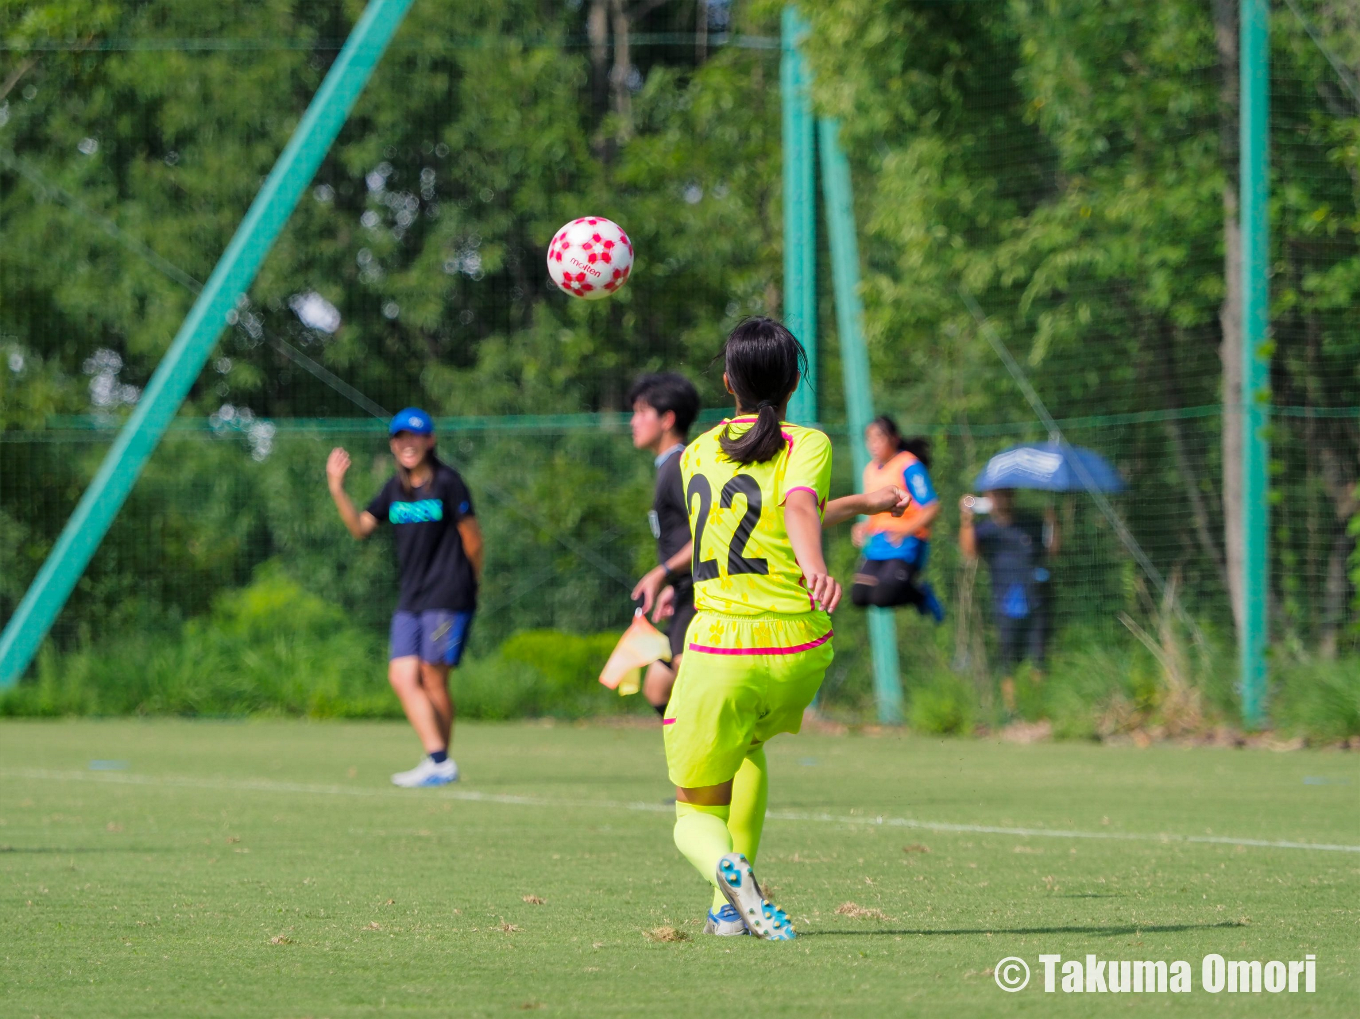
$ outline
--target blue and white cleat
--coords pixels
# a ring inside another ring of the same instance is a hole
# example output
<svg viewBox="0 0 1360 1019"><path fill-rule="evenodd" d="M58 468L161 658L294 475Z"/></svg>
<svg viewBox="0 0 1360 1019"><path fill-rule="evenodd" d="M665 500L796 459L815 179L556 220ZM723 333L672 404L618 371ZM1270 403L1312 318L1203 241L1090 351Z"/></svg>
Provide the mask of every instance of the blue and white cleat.
<svg viewBox="0 0 1360 1019"><path fill-rule="evenodd" d="M450 759L438 764L427 756L414 768L408 771L396 773L391 776L392 784L405 788L418 788L442 786L458 781L460 776L456 763Z"/></svg>
<svg viewBox="0 0 1360 1019"><path fill-rule="evenodd" d="M751 934L763 940L791 940L795 938L795 932L785 912L767 901L757 882L751 867L744 854L728 853L720 858L716 874L719 887Z"/></svg>
<svg viewBox="0 0 1360 1019"><path fill-rule="evenodd" d="M724 904L718 911L709 910L702 933L722 936L749 936L749 932L736 909L730 904Z"/></svg>

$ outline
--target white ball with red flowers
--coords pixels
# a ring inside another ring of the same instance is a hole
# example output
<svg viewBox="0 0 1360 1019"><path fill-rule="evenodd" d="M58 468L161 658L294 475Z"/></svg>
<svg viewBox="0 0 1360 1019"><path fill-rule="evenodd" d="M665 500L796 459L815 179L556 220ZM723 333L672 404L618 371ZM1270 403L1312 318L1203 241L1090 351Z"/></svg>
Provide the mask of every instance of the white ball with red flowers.
<svg viewBox="0 0 1360 1019"><path fill-rule="evenodd" d="M615 223L602 217L582 217L567 223L554 236L547 253L547 267L553 282L564 292L585 300L596 300L610 296L627 282L631 273L634 255L632 243L626 233Z"/></svg>

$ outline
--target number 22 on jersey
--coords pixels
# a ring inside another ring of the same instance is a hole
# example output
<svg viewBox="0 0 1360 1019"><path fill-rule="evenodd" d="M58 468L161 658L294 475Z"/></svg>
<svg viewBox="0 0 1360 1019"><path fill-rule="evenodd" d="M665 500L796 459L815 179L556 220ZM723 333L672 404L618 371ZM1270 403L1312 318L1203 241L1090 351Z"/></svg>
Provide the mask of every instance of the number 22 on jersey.
<svg viewBox="0 0 1360 1019"><path fill-rule="evenodd" d="M763 497L757 479L747 474L737 474L725 483L719 495L720 509L732 509L737 495L744 496L745 512L735 527L727 551L727 575L732 576L742 574L769 575L768 560L758 557L748 557L744 554L754 529L760 518L763 506ZM686 499L691 508L697 497L699 506L693 525L692 575L695 583L716 579L721 575L717 557L704 558L705 544L704 539L712 509L712 491L708 478L700 474L692 477L686 491Z"/></svg>

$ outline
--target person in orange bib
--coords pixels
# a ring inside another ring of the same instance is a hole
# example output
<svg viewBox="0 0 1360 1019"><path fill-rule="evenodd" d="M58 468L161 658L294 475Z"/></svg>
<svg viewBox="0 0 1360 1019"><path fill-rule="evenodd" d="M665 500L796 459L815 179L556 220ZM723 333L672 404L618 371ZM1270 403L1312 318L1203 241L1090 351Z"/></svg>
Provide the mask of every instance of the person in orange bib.
<svg viewBox="0 0 1360 1019"><path fill-rule="evenodd" d="M908 605L942 623L945 612L931 585L921 577L928 558L930 526L941 508L929 475L929 446L923 439L904 441L893 419L885 414L874 419L865 429L865 440L871 459L863 473L863 491L871 492L890 485L903 489L911 496L911 504L901 516L881 512L855 525L852 537L864 552L851 589L851 602L860 607L888 607Z"/></svg>

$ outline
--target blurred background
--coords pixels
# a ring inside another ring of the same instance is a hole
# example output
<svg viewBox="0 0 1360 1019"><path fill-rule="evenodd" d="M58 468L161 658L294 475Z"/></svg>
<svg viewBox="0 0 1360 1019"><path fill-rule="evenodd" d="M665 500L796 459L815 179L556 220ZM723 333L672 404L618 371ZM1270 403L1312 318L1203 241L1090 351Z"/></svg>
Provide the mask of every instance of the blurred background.
<svg viewBox="0 0 1360 1019"><path fill-rule="evenodd" d="M389 537L356 546L337 519L324 485L324 455L336 444L356 455L349 491L366 500L390 473L384 415L417 404L439 418L440 453L467 476L487 538L488 571L458 698L471 717L636 711L593 681L630 612L629 589L655 559L647 522L653 465L630 445L623 396L637 372L678 369L696 381L714 423L726 405L713 355L741 317L783 312L779 4L712 0L418 0L26 679L0 698L0 713L399 715L382 666L396 580ZM1222 397L1241 325L1233 321L1237 140L1236 4L1183 0L959 2L843 0L804 7L817 113L839 118L853 174L875 407L932 444L932 476L943 501L928 572L948 612L942 625L899 611L898 636L911 725L926 731L969 733L1016 716L1074 738L1211 733L1236 720L1234 602L1224 512L1241 484L1222 453L1239 415ZM358 1L0 3L0 621L12 613L358 16ZM1270 716L1274 726L1323 741L1360 735L1360 97L1360 9L1341 0L1287 0L1271 14ZM1111 506L1175 595L1165 599L1088 494L1020 492L1021 509L1060 522L1062 545L1050 561L1047 661L1019 667L1015 708L1003 706L988 575L957 552L958 501L996 452L1050 438L994 347L1003 341L1069 441L1100 453L1125 482ZM590 212L617 220L636 242L632 282L605 303L572 302L549 286L542 252L563 221ZM873 717L870 658L863 617L846 606L819 711L849 723ZM819 222L820 419L837 445L836 495L853 487L825 234ZM844 533L830 542L834 567L847 583L858 555Z"/></svg>

